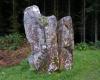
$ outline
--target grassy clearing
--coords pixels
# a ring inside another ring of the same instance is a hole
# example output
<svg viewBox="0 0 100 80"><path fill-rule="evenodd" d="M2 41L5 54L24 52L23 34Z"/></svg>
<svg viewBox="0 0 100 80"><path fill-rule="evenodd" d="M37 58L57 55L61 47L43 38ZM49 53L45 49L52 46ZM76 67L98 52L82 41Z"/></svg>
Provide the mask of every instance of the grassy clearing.
<svg viewBox="0 0 100 80"><path fill-rule="evenodd" d="M72 69L72 70L67 71L63 71L59 73L48 74L44 73L37 73L29 70L29 66L27 60L23 60L21 64L13 67L5 68L0 68L0 80L100 80L100 50L88 50L86 51L75 51L74 56L74 65Z"/></svg>

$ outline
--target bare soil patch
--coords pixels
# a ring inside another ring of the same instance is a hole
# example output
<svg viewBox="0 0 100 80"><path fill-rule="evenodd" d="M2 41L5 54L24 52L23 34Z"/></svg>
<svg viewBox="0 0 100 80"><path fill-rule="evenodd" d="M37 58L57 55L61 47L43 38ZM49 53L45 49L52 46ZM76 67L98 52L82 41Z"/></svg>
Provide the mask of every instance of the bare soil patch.
<svg viewBox="0 0 100 80"><path fill-rule="evenodd" d="M6 67L11 66L18 64L24 59L27 57L30 52L30 50L31 50L29 45L25 44L23 46L14 51L4 50L0 50L0 66Z"/></svg>

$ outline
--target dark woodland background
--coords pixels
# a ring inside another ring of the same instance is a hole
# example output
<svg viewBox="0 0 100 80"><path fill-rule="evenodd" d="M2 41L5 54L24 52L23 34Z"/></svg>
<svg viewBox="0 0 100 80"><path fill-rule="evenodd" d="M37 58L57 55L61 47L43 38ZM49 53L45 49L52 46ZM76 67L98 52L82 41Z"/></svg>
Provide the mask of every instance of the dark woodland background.
<svg viewBox="0 0 100 80"><path fill-rule="evenodd" d="M99 40L100 40L100 20L99 22L100 16L100 0L0 0L0 36L4 36L4 35L16 32L24 33L23 18L23 13L26 7L33 5L35 5L39 6L40 10L43 15L49 16L54 14L57 18L58 20L63 17L68 15L72 16L73 22L74 32L75 42L95 42Z"/></svg>

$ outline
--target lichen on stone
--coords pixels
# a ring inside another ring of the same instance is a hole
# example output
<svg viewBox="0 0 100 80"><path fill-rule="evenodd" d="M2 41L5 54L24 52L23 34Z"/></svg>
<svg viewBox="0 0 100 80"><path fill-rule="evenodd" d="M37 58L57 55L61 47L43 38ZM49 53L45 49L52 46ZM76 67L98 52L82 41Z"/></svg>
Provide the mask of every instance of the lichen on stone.
<svg viewBox="0 0 100 80"><path fill-rule="evenodd" d="M48 23L48 18L44 16L40 16L42 17L39 17L39 24L44 27L47 27Z"/></svg>

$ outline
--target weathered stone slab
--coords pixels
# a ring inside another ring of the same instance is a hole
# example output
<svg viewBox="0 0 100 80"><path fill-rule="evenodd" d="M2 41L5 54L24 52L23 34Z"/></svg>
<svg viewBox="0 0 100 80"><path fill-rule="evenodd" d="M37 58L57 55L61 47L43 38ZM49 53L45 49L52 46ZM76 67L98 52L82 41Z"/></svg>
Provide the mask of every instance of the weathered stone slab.
<svg viewBox="0 0 100 80"><path fill-rule="evenodd" d="M57 25L57 21L55 16L52 16L46 17L40 14L39 8L37 6L33 5L34 6L31 6L25 9L24 14L24 24L26 36L32 48L32 54L30 55L28 59L31 66L32 67L33 67L37 70L41 71L45 71L52 72L58 69L58 54L57 47L58 49L57 40L56 31Z"/></svg>
<svg viewBox="0 0 100 80"><path fill-rule="evenodd" d="M60 21L59 19L58 26L57 32L58 30L57 34L58 32L58 46L59 58L60 64L59 62L60 68L61 69L65 69L63 68L67 69L71 69L73 59L73 55L74 43L74 34L73 36L74 32L73 31L72 20L70 16L65 16L67 17L63 17Z"/></svg>

